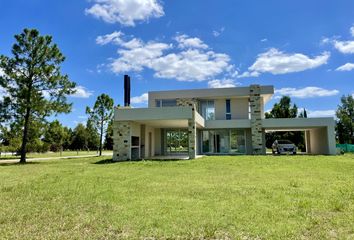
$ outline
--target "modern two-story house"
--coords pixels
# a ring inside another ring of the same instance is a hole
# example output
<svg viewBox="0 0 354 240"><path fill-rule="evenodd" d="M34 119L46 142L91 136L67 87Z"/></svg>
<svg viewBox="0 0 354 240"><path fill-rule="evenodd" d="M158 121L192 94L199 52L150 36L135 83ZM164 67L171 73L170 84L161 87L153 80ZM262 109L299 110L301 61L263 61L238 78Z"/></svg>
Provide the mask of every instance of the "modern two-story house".
<svg viewBox="0 0 354 240"><path fill-rule="evenodd" d="M221 88L215 89L199 89L168 91L153 91L148 93L148 108L130 108L130 78L125 75L125 106L116 108L114 119L114 148L113 159L116 161L153 158L157 156L163 156L179 154L186 154L191 160L198 155L225 154L265 154L265 132L269 130L282 131L296 130L305 132L306 149L308 154L335 154L334 118L307 118L285 119L264 119L264 106L274 93L274 86L268 86L252 85L248 87Z"/></svg>

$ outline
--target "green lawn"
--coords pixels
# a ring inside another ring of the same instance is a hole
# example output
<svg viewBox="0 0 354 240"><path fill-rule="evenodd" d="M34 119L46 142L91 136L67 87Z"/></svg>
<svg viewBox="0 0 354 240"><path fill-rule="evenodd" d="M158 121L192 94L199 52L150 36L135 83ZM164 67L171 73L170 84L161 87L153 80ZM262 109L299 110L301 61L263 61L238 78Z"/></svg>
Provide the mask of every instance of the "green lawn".
<svg viewBox="0 0 354 240"><path fill-rule="evenodd" d="M40 158L57 157L76 156L94 155L97 154L97 151L63 151L62 153L58 152L37 153L29 153L27 154L27 158ZM0 160L18 159L21 157L19 156L14 156L10 154L7 153L6 155L2 155L0 156ZM110 153L112 153L112 151L103 151L103 154Z"/></svg>
<svg viewBox="0 0 354 240"><path fill-rule="evenodd" d="M354 239L354 155L342 156L243 156L209 157L195 160L173 161L149 161L106 164L94 164L108 157L44 161L25 165L11 164L0 164L0 239L7 239L200 239Z"/></svg>

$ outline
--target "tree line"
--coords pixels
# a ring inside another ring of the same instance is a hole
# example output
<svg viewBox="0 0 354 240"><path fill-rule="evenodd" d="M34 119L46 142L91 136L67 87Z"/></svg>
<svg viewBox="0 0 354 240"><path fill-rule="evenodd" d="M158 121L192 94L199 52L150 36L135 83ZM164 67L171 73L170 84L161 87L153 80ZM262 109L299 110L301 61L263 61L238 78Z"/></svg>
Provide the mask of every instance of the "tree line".
<svg viewBox="0 0 354 240"><path fill-rule="evenodd" d="M86 126L79 124L73 129L65 127L58 121L48 123L47 119L60 113L69 113L72 109L72 103L68 102L67 97L76 92L76 83L70 80L67 74L62 73L61 66L65 59L58 47L52 40L51 36L46 35L42 36L36 29L24 29L22 33L15 35L15 42L12 47L10 56L0 55L0 86L4 95L0 101L0 134L2 147L9 151L17 151L20 155L20 163L26 163L26 153L32 151L39 152L64 150L68 149L75 150L81 150L98 149L101 155L103 147L103 138L105 133L105 147L111 148L112 144L109 127L112 123L113 109L113 100L106 94L100 95L92 109L87 107L88 120Z"/></svg>

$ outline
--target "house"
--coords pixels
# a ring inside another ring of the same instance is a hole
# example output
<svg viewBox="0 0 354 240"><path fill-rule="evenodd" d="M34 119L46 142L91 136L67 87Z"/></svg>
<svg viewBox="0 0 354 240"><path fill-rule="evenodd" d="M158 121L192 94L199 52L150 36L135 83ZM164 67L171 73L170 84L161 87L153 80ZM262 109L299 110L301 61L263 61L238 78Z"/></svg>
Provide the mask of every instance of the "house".
<svg viewBox="0 0 354 240"><path fill-rule="evenodd" d="M252 85L248 87L221 88L215 89L198 89L167 91L154 91L148 93L148 108L130 108L130 76L125 76L125 106L115 108L114 123L114 150L113 157L114 161L141 159L174 154L187 154L191 160L198 155L219 154L265 154L265 131L304 131L307 153L312 154L327 154L331 155L336 153L335 142L334 118L306 118L284 119L264 119L264 106L271 98L274 93L274 86L268 86Z"/></svg>

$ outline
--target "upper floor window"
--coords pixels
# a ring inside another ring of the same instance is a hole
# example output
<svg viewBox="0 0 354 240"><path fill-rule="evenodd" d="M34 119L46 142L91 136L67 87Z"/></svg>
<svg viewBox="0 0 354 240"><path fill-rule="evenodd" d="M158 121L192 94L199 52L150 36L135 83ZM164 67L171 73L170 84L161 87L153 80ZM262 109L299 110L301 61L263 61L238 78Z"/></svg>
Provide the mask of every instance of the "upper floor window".
<svg viewBox="0 0 354 240"><path fill-rule="evenodd" d="M231 120L231 103L230 99L226 99L226 120Z"/></svg>
<svg viewBox="0 0 354 240"><path fill-rule="evenodd" d="M200 111L199 111L205 120L215 120L215 109L214 100L201 100L200 103Z"/></svg>
<svg viewBox="0 0 354 240"><path fill-rule="evenodd" d="M160 100L156 100L156 107L173 107L177 106L177 100L175 99L158 99Z"/></svg>

